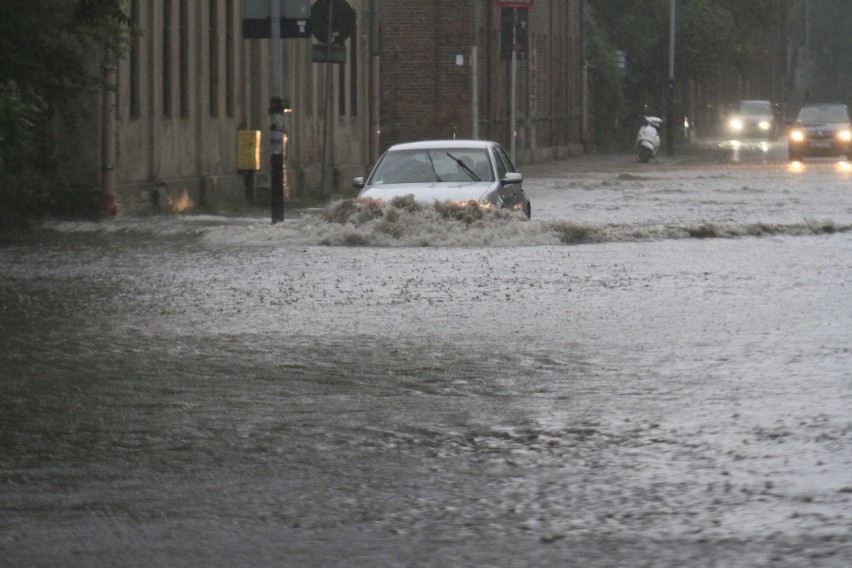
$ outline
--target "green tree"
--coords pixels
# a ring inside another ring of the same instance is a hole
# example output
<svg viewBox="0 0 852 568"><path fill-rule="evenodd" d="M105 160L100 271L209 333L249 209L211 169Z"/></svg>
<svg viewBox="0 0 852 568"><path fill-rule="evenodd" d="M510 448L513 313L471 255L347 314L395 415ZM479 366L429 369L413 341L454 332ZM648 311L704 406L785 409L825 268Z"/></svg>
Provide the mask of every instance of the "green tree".
<svg viewBox="0 0 852 568"><path fill-rule="evenodd" d="M72 121L78 113L74 103L82 92L97 85L97 77L88 63L101 49L110 48L120 51L128 40L128 22L121 10L121 0L3 0L3 16L0 20L0 228L29 218L44 210L48 196L48 188L56 182L52 153L51 122L57 115Z"/></svg>
<svg viewBox="0 0 852 568"><path fill-rule="evenodd" d="M621 83L618 74L615 46L611 43L605 31L600 26L592 9L586 12L585 34L585 46L587 62L589 66L589 76L592 89L590 100L590 110L594 117L592 138L599 147L606 149L618 144L619 128L617 121L621 111L622 102Z"/></svg>
<svg viewBox="0 0 852 568"><path fill-rule="evenodd" d="M795 0L790 3L788 19L791 23L792 52L800 81L798 85L799 91L796 95L796 102L815 101L834 101L852 104L852 36L849 32L852 27L852 14L848 0ZM806 16L806 10L809 6L809 16Z"/></svg>
<svg viewBox="0 0 852 568"><path fill-rule="evenodd" d="M664 115L668 88L670 0L587 0L597 23L609 44L628 53L629 73L621 82L624 102L621 106L620 123L632 129L637 126L643 114ZM775 24L774 0L677 0L675 74L678 86L686 85L690 80L704 81L711 79L728 65L745 67L756 48L752 38L771 29Z"/></svg>

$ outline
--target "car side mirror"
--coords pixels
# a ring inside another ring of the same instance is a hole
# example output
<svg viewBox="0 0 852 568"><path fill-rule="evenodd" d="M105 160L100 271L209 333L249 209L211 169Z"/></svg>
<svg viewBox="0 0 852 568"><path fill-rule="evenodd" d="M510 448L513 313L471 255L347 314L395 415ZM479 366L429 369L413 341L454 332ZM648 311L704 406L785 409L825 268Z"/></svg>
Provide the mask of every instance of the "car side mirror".
<svg viewBox="0 0 852 568"><path fill-rule="evenodd" d="M518 172L507 172L504 176L501 181L502 184L506 184L521 183L523 180L523 175Z"/></svg>
<svg viewBox="0 0 852 568"><path fill-rule="evenodd" d="M365 178L362 176L358 176L360 177L355 177L352 182L353 187L358 189L362 189L365 185Z"/></svg>

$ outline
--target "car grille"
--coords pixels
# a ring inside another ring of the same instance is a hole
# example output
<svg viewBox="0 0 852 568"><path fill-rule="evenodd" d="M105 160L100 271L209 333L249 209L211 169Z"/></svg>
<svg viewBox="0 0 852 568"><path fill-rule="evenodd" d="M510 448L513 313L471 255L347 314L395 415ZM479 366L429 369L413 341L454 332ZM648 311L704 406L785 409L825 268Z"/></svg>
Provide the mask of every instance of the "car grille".
<svg viewBox="0 0 852 568"><path fill-rule="evenodd" d="M813 140L829 140L834 138L836 134L832 131L824 130L813 130L809 132L808 137Z"/></svg>

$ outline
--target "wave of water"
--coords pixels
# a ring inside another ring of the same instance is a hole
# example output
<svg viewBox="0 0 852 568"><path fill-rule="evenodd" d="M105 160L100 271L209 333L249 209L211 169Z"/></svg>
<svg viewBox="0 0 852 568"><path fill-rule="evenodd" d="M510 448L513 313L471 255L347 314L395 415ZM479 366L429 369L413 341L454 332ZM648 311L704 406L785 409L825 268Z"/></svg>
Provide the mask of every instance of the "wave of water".
<svg viewBox="0 0 852 568"><path fill-rule="evenodd" d="M602 224L575 222L567 220L529 220L520 212L495 209L472 202L457 204L447 203L424 207L402 199L384 204L370 200L349 199L334 202L324 209L312 212L274 224L256 217L238 218L211 216L185 216L141 218L122 218L100 222L55 222L45 227L61 233L130 234L169 237L180 236L197 237L210 244L258 245L281 244L373 247L475 246L486 247L563 245L693 238L697 239L778 236L797 236L852 232L852 225L838 224L831 220L804 219L796 223L733 222L725 223L700 222L692 224L670 223L648 220L627 224Z"/></svg>

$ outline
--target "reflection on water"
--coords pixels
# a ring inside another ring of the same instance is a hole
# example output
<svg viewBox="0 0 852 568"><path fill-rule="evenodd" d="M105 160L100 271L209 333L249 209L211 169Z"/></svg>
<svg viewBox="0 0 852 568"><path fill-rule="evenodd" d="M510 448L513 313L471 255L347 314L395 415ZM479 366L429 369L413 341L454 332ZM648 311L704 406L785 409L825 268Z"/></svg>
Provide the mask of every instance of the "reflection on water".
<svg viewBox="0 0 852 568"><path fill-rule="evenodd" d="M852 164L844 159L836 162L831 162L832 166L832 169L839 173L846 174L852 173ZM805 162L799 161L789 161L786 166L786 170L791 173L798 174L804 173L807 169ZM824 168L827 164L823 164ZM817 164L821 162L818 161Z"/></svg>
<svg viewBox="0 0 852 568"><path fill-rule="evenodd" d="M805 171L805 166L803 162L799 161L792 161L787 163L787 171L791 173L801 173Z"/></svg>
<svg viewBox="0 0 852 568"><path fill-rule="evenodd" d="M733 139L720 142L719 147L730 152L729 160L733 163L742 163L748 159L754 158L750 154L758 153L762 154L764 158L768 156L773 147L771 142L764 140L757 141L757 140L750 141L746 140ZM746 156L747 151L749 155Z"/></svg>

